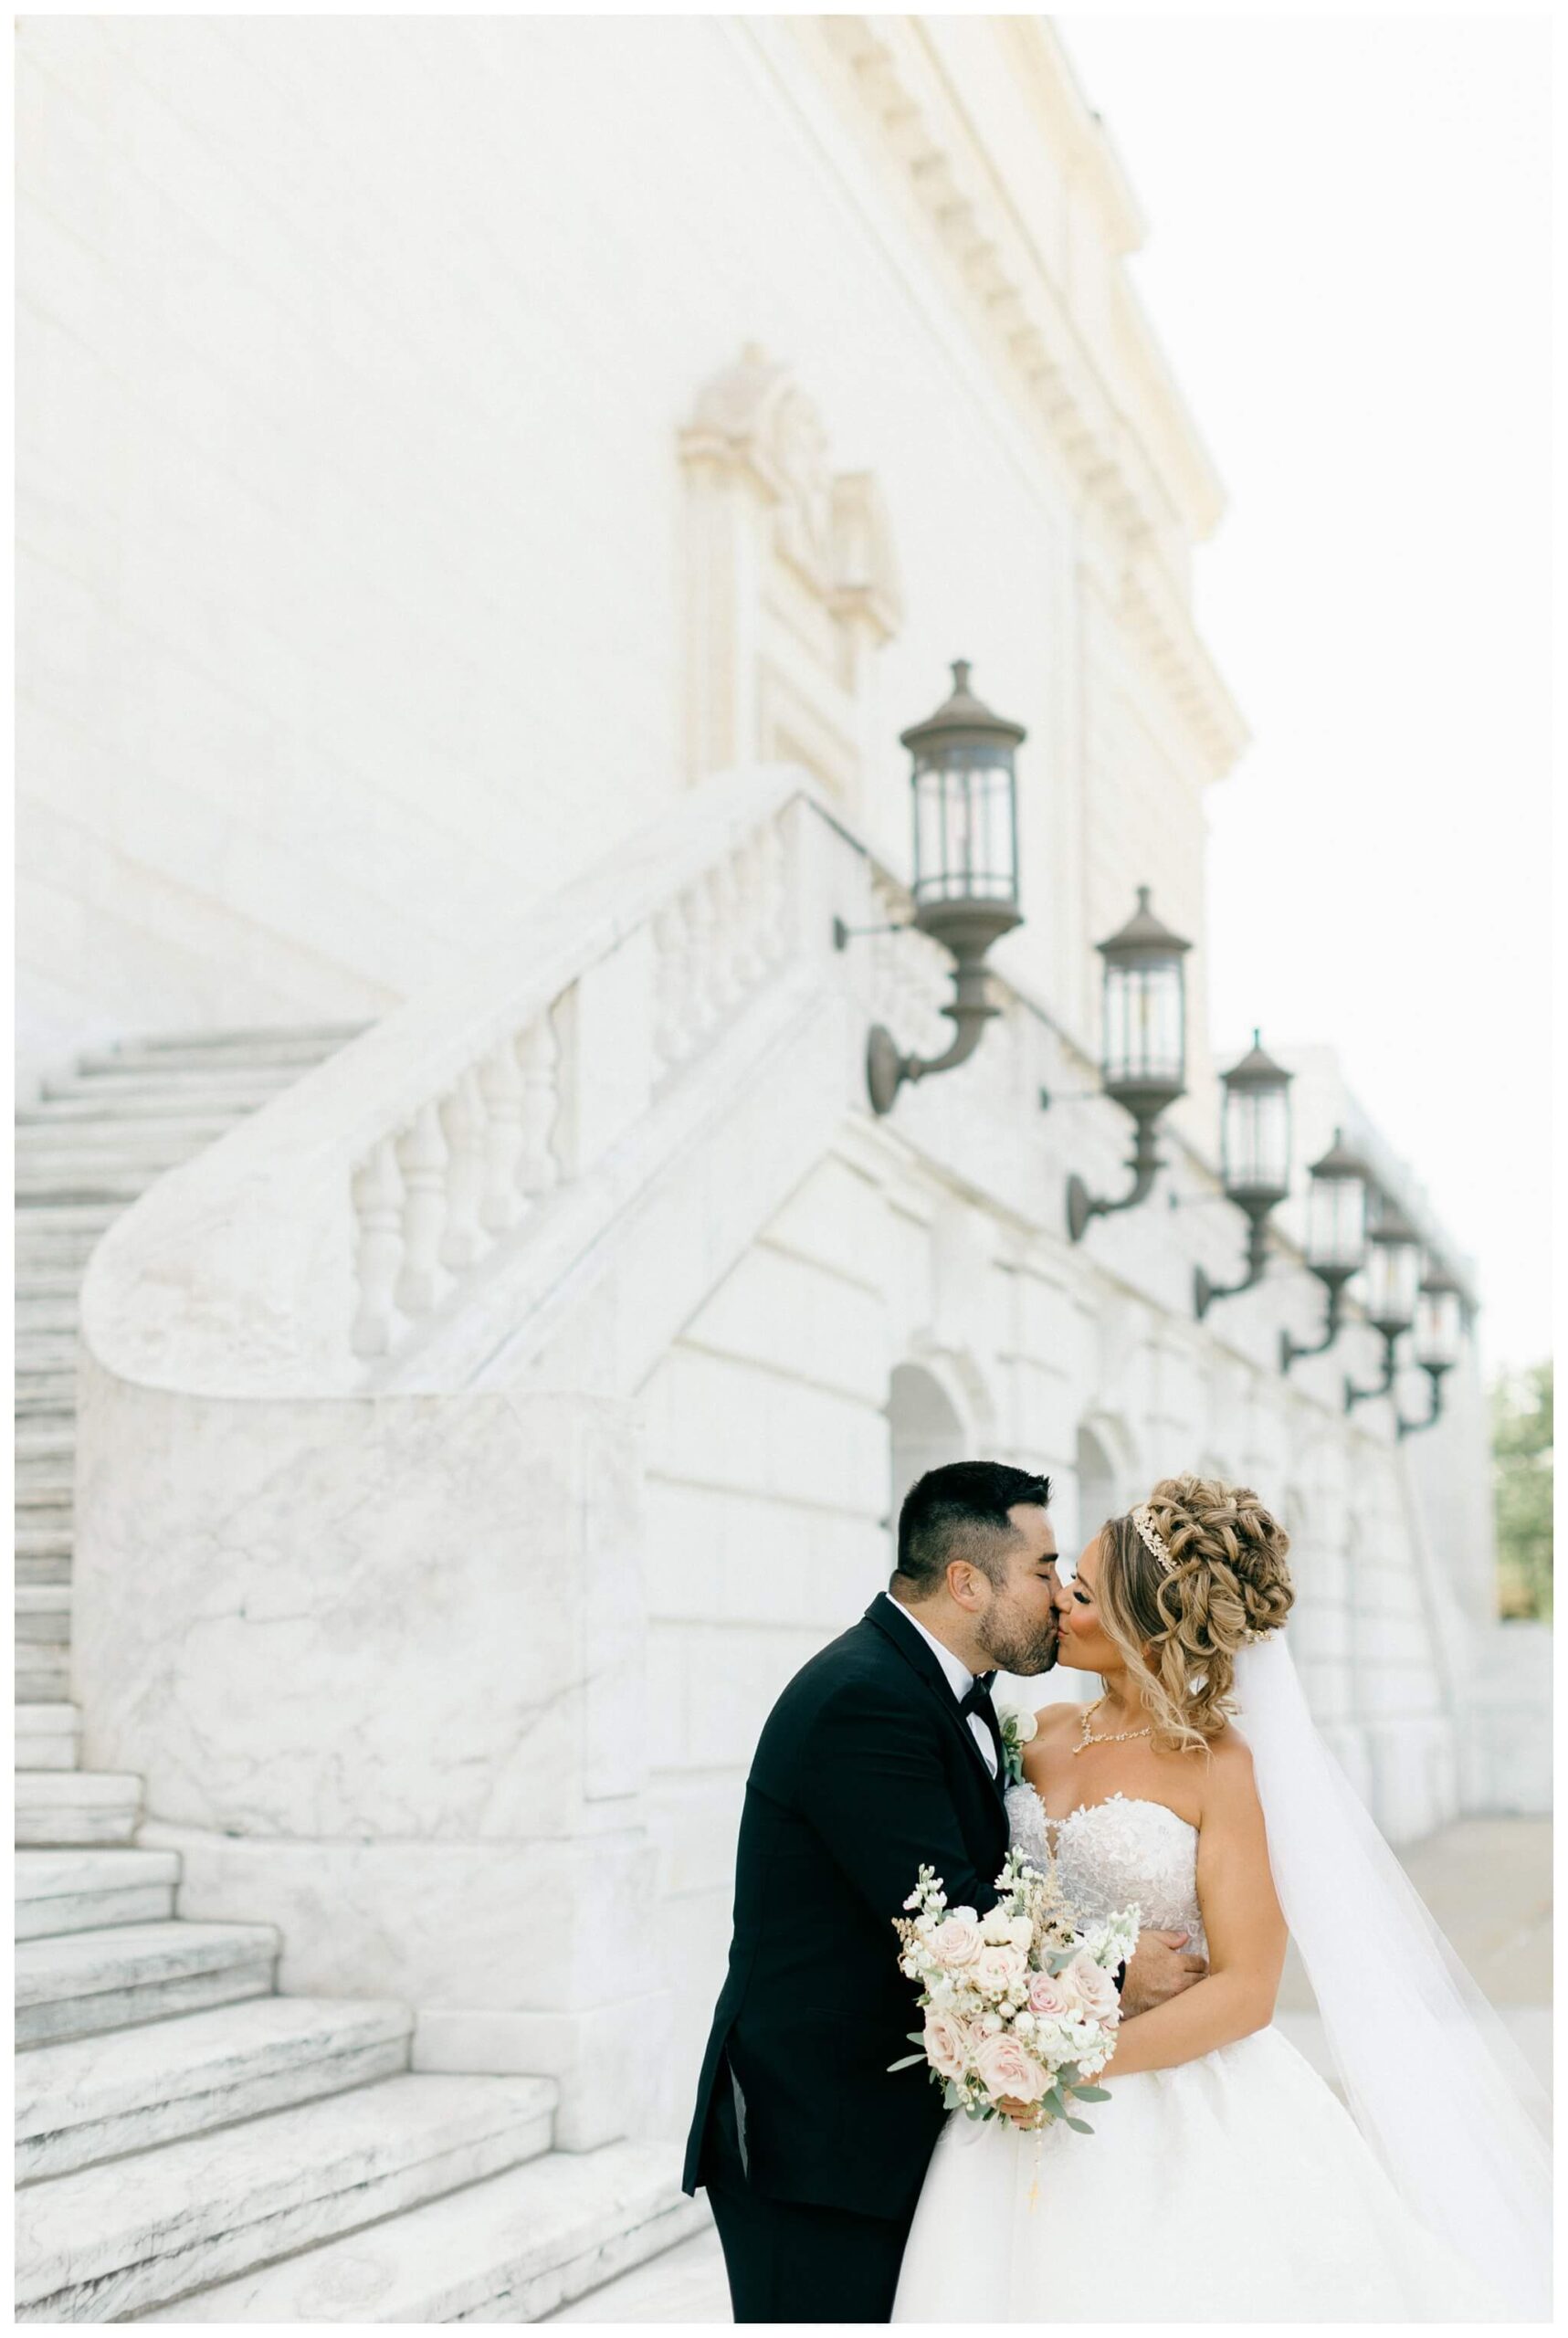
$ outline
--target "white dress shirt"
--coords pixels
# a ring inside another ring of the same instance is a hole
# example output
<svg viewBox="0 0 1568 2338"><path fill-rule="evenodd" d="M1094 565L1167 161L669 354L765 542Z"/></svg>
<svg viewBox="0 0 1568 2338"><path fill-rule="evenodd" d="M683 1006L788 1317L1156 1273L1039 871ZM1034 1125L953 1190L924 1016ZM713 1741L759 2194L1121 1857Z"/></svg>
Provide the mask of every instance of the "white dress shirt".
<svg viewBox="0 0 1568 2338"><path fill-rule="evenodd" d="M895 1601L900 1611L932 1649L952 1690L955 1701L961 1703L972 1687L975 1677L954 1654L925 1627L909 1607ZM997 1759L994 1742L982 1717L973 1711L967 1715L968 1724L992 1776L997 1774Z"/></svg>

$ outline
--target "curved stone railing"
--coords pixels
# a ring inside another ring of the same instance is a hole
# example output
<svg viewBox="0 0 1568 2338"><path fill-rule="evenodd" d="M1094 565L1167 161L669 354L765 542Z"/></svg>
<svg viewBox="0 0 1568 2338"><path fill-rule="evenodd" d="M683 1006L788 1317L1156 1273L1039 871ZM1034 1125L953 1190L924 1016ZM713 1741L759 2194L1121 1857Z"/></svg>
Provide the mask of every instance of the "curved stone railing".
<svg viewBox="0 0 1568 2338"><path fill-rule="evenodd" d="M502 1251L544 1221L562 1189L582 1181L693 1063L791 953L798 820L811 792L801 772L777 768L718 779L675 806L550 904L531 909L516 940L391 1015L184 1168L163 1178L112 1227L92 1259L83 1290L83 1336L99 1363L141 1385L237 1395L321 1395L387 1385L437 1319L453 1314Z"/></svg>

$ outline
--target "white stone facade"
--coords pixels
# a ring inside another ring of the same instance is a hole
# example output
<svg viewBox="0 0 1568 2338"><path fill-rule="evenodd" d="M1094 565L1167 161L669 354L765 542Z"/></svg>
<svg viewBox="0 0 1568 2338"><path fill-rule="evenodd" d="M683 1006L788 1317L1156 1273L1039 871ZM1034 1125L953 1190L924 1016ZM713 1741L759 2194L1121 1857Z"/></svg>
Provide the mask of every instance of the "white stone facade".
<svg viewBox="0 0 1568 2338"><path fill-rule="evenodd" d="M1465 1376L1439 1430L1397 1446L1385 1402L1343 1413L1341 1379L1373 1367L1369 1331L1281 1377L1279 1330L1314 1331L1322 1296L1285 1242L1263 1287L1193 1322L1193 1267L1234 1273L1243 1228L1215 1186L1215 1087L1205 1022L1202 794L1239 746L1241 724L1191 625L1189 556L1219 516L1218 488L1120 269L1141 230L1112 153L1037 19L31 19L22 32L22 987L25 1080L123 1030L362 1016L376 1027L142 1199L99 1248L83 1295L74 1670L87 1764L146 1778L145 1843L184 1852L184 1913L279 1923L285 1986L412 2003L418 2068L556 2079L559 2144L679 2124L725 1946L734 1817L756 1728L783 1681L887 1579L889 1515L920 1467L976 1450L1050 1470L1065 1541L1188 1466L1256 1483L1298 1537L1300 1654L1316 1710L1392 1836L1419 1836L1528 1764L1467 1638L1490 1579L1479 1405ZM870 1019L918 1047L942 1029L942 958L917 937L830 938L903 913L908 784L896 731L928 711L960 650L987 698L1023 721L1023 929L996 953L1004 1011L973 1062L870 1119L861 1065ZM1160 911L1191 936L1189 1079L1153 1201L1067 1243L1064 1180L1121 1181L1127 1128L1094 1086L1097 939L1152 880Z"/></svg>

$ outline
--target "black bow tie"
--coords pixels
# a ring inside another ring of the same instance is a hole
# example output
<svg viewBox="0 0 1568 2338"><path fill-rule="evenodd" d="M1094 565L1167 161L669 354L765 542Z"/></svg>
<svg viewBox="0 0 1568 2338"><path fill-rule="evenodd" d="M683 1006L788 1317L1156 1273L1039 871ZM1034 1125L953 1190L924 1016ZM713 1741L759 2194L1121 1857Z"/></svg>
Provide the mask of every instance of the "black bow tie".
<svg viewBox="0 0 1568 2338"><path fill-rule="evenodd" d="M966 1714L977 1712L994 1725L994 1711L991 1696L991 1689L996 1674L993 1671L974 1677L969 1689L960 1701L961 1711Z"/></svg>

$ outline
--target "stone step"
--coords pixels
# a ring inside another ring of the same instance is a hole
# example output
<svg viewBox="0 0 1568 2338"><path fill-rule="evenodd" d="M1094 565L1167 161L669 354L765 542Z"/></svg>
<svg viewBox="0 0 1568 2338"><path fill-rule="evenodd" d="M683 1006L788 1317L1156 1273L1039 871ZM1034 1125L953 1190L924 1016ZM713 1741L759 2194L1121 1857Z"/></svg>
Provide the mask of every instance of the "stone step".
<svg viewBox="0 0 1568 2338"><path fill-rule="evenodd" d="M37 1110L81 1105L94 1111L181 1118L194 1109L226 1109L238 1114L257 1108L301 1076L304 1068L298 1064L252 1066L242 1063L161 1068L145 1061L106 1067L85 1076L44 1083Z"/></svg>
<svg viewBox="0 0 1568 2338"><path fill-rule="evenodd" d="M582 2154L554 2152L449 2196L185 2299L161 2312L160 2321L223 2324L531 2322L710 2224L706 2203L681 2196L678 2154L671 2145L621 2142Z"/></svg>
<svg viewBox="0 0 1568 2338"><path fill-rule="evenodd" d="M29 2185L19 2196L16 2253L18 2320L109 2322L141 2315L310 2245L368 2224L539 2156L549 2145L554 2089L542 2080L402 2075L342 2094Z"/></svg>
<svg viewBox="0 0 1568 2338"><path fill-rule="evenodd" d="M17 1461L43 1462L52 1459L62 1461L68 1467L74 1461L75 1439L73 1428L58 1429L29 1426L15 1431L14 1452Z"/></svg>
<svg viewBox="0 0 1568 2338"><path fill-rule="evenodd" d="M40 1272L16 1273L14 1288L17 1298L40 1299L78 1296L80 1287L80 1276L68 1270L47 1270Z"/></svg>
<svg viewBox="0 0 1568 2338"><path fill-rule="evenodd" d="M69 1228L25 1229L20 1216L14 1250L16 1269L25 1272L73 1270L79 1276L106 1227L95 1231ZM119 1214L118 1206L110 1215L109 1222Z"/></svg>
<svg viewBox="0 0 1568 2338"><path fill-rule="evenodd" d="M18 1422L25 1420L41 1425L47 1421L63 1422L75 1418L76 1382L74 1368L45 1370L31 1369L16 1376L14 1390L14 1412Z"/></svg>
<svg viewBox="0 0 1568 2338"><path fill-rule="evenodd" d="M25 1332L17 1334L15 1350L15 1367L17 1379L31 1382L44 1374L69 1378L74 1387L79 1345L78 1335L55 1332Z"/></svg>
<svg viewBox="0 0 1568 2338"><path fill-rule="evenodd" d="M16 1430L14 1440L15 1480L18 1486L34 1485L68 1489L74 1477L76 1444L73 1424L70 1427L54 1428L31 1426Z"/></svg>
<svg viewBox="0 0 1568 2338"><path fill-rule="evenodd" d="M237 1122L243 1114L205 1101L205 1088L194 1090L182 1114L152 1114L122 1105L119 1111L71 1109L60 1104L44 1105L15 1115L15 1139L18 1158L54 1152L89 1154L120 1149L163 1152L210 1143Z"/></svg>
<svg viewBox="0 0 1568 2338"><path fill-rule="evenodd" d="M189 1138L200 1143L237 1124L245 1113L226 1098L210 1098L207 1082L203 1081L182 1096L166 1098L163 1109L154 1109L154 1100L97 1092L91 1087L68 1099L50 1099L15 1113L16 1139L34 1143L47 1139L64 1145L107 1146L150 1138L171 1143Z"/></svg>
<svg viewBox="0 0 1568 2338"><path fill-rule="evenodd" d="M16 1765L18 1771L74 1771L79 1755L79 1713L76 1705L65 1701L50 1701L40 1699L19 1703L16 1712Z"/></svg>
<svg viewBox="0 0 1568 2338"><path fill-rule="evenodd" d="M60 1934L172 1919L181 1861L174 1852L116 1847L22 1850L15 1853L16 1938L32 1940Z"/></svg>
<svg viewBox="0 0 1568 2338"><path fill-rule="evenodd" d="M168 1921L134 1923L21 1943L16 1949L16 2044L28 2046L85 2037L174 2014L271 1993L279 1937L273 1926Z"/></svg>
<svg viewBox="0 0 1568 2338"><path fill-rule="evenodd" d="M73 1514L73 1499L71 1486L68 1482L37 1485L17 1484L14 1490L14 1507L17 1526L30 1532L63 1532L69 1529Z"/></svg>
<svg viewBox="0 0 1568 2338"><path fill-rule="evenodd" d="M26 1772L16 1781L16 1841L18 1848L66 1848L130 1842L141 1816L142 1781L134 1775L88 1771L55 1772Z"/></svg>
<svg viewBox="0 0 1568 2338"><path fill-rule="evenodd" d="M68 1641L72 1594L68 1585L29 1585L18 1584L15 1588L15 1633L17 1643L63 1643Z"/></svg>
<svg viewBox="0 0 1568 2338"><path fill-rule="evenodd" d="M18 1709L37 1704L56 1701L68 1697L72 1689L68 1642L49 1644L18 1643L14 1651L15 1698Z"/></svg>
<svg viewBox="0 0 1568 2338"><path fill-rule="evenodd" d="M17 1530L15 1540L16 1555L20 1558L40 1559L64 1557L68 1561L73 1547L69 1532L58 1528L29 1524Z"/></svg>
<svg viewBox="0 0 1568 2338"><path fill-rule="evenodd" d="M131 1070L154 1074L179 1069L204 1073L223 1069L286 1069L298 1072L314 1066L336 1050L315 1041L281 1037L271 1041L249 1040L128 1045L118 1051L92 1051L78 1058L79 1074L93 1077Z"/></svg>
<svg viewBox="0 0 1568 2338"><path fill-rule="evenodd" d="M314 1052L321 1060L342 1048L370 1027L363 1020L214 1027L145 1035L121 1043L124 1049L137 1049L157 1058L172 1053L196 1052L215 1056L287 1046Z"/></svg>
<svg viewBox="0 0 1568 2338"><path fill-rule="evenodd" d="M19 1585L68 1585L71 1575L73 1537L68 1531L30 1529L16 1536L15 1579Z"/></svg>
<svg viewBox="0 0 1568 2338"><path fill-rule="evenodd" d="M109 1204L76 1202L46 1196L18 1213L16 1228L18 1248L30 1237L48 1235L100 1236L120 1213Z"/></svg>
<svg viewBox="0 0 1568 2338"><path fill-rule="evenodd" d="M35 2048L16 2062L18 2181L51 2176L395 2075L406 2069L413 2017L407 2007L389 2003L265 1996L106 2035Z"/></svg>
<svg viewBox="0 0 1568 2338"><path fill-rule="evenodd" d="M19 1330L74 1332L79 1322L80 1280L72 1276L65 1288L57 1291L40 1292L26 1288L19 1280L16 1287L13 1314L14 1327Z"/></svg>
<svg viewBox="0 0 1568 2338"><path fill-rule="evenodd" d="M127 1206L163 1174L192 1158L191 1148L169 1148L163 1155L133 1154L128 1150L115 1149L97 1157L83 1153L69 1158L56 1154L31 1156L18 1153L15 1173L15 1190L19 1202L47 1195L80 1199L112 1199Z"/></svg>

